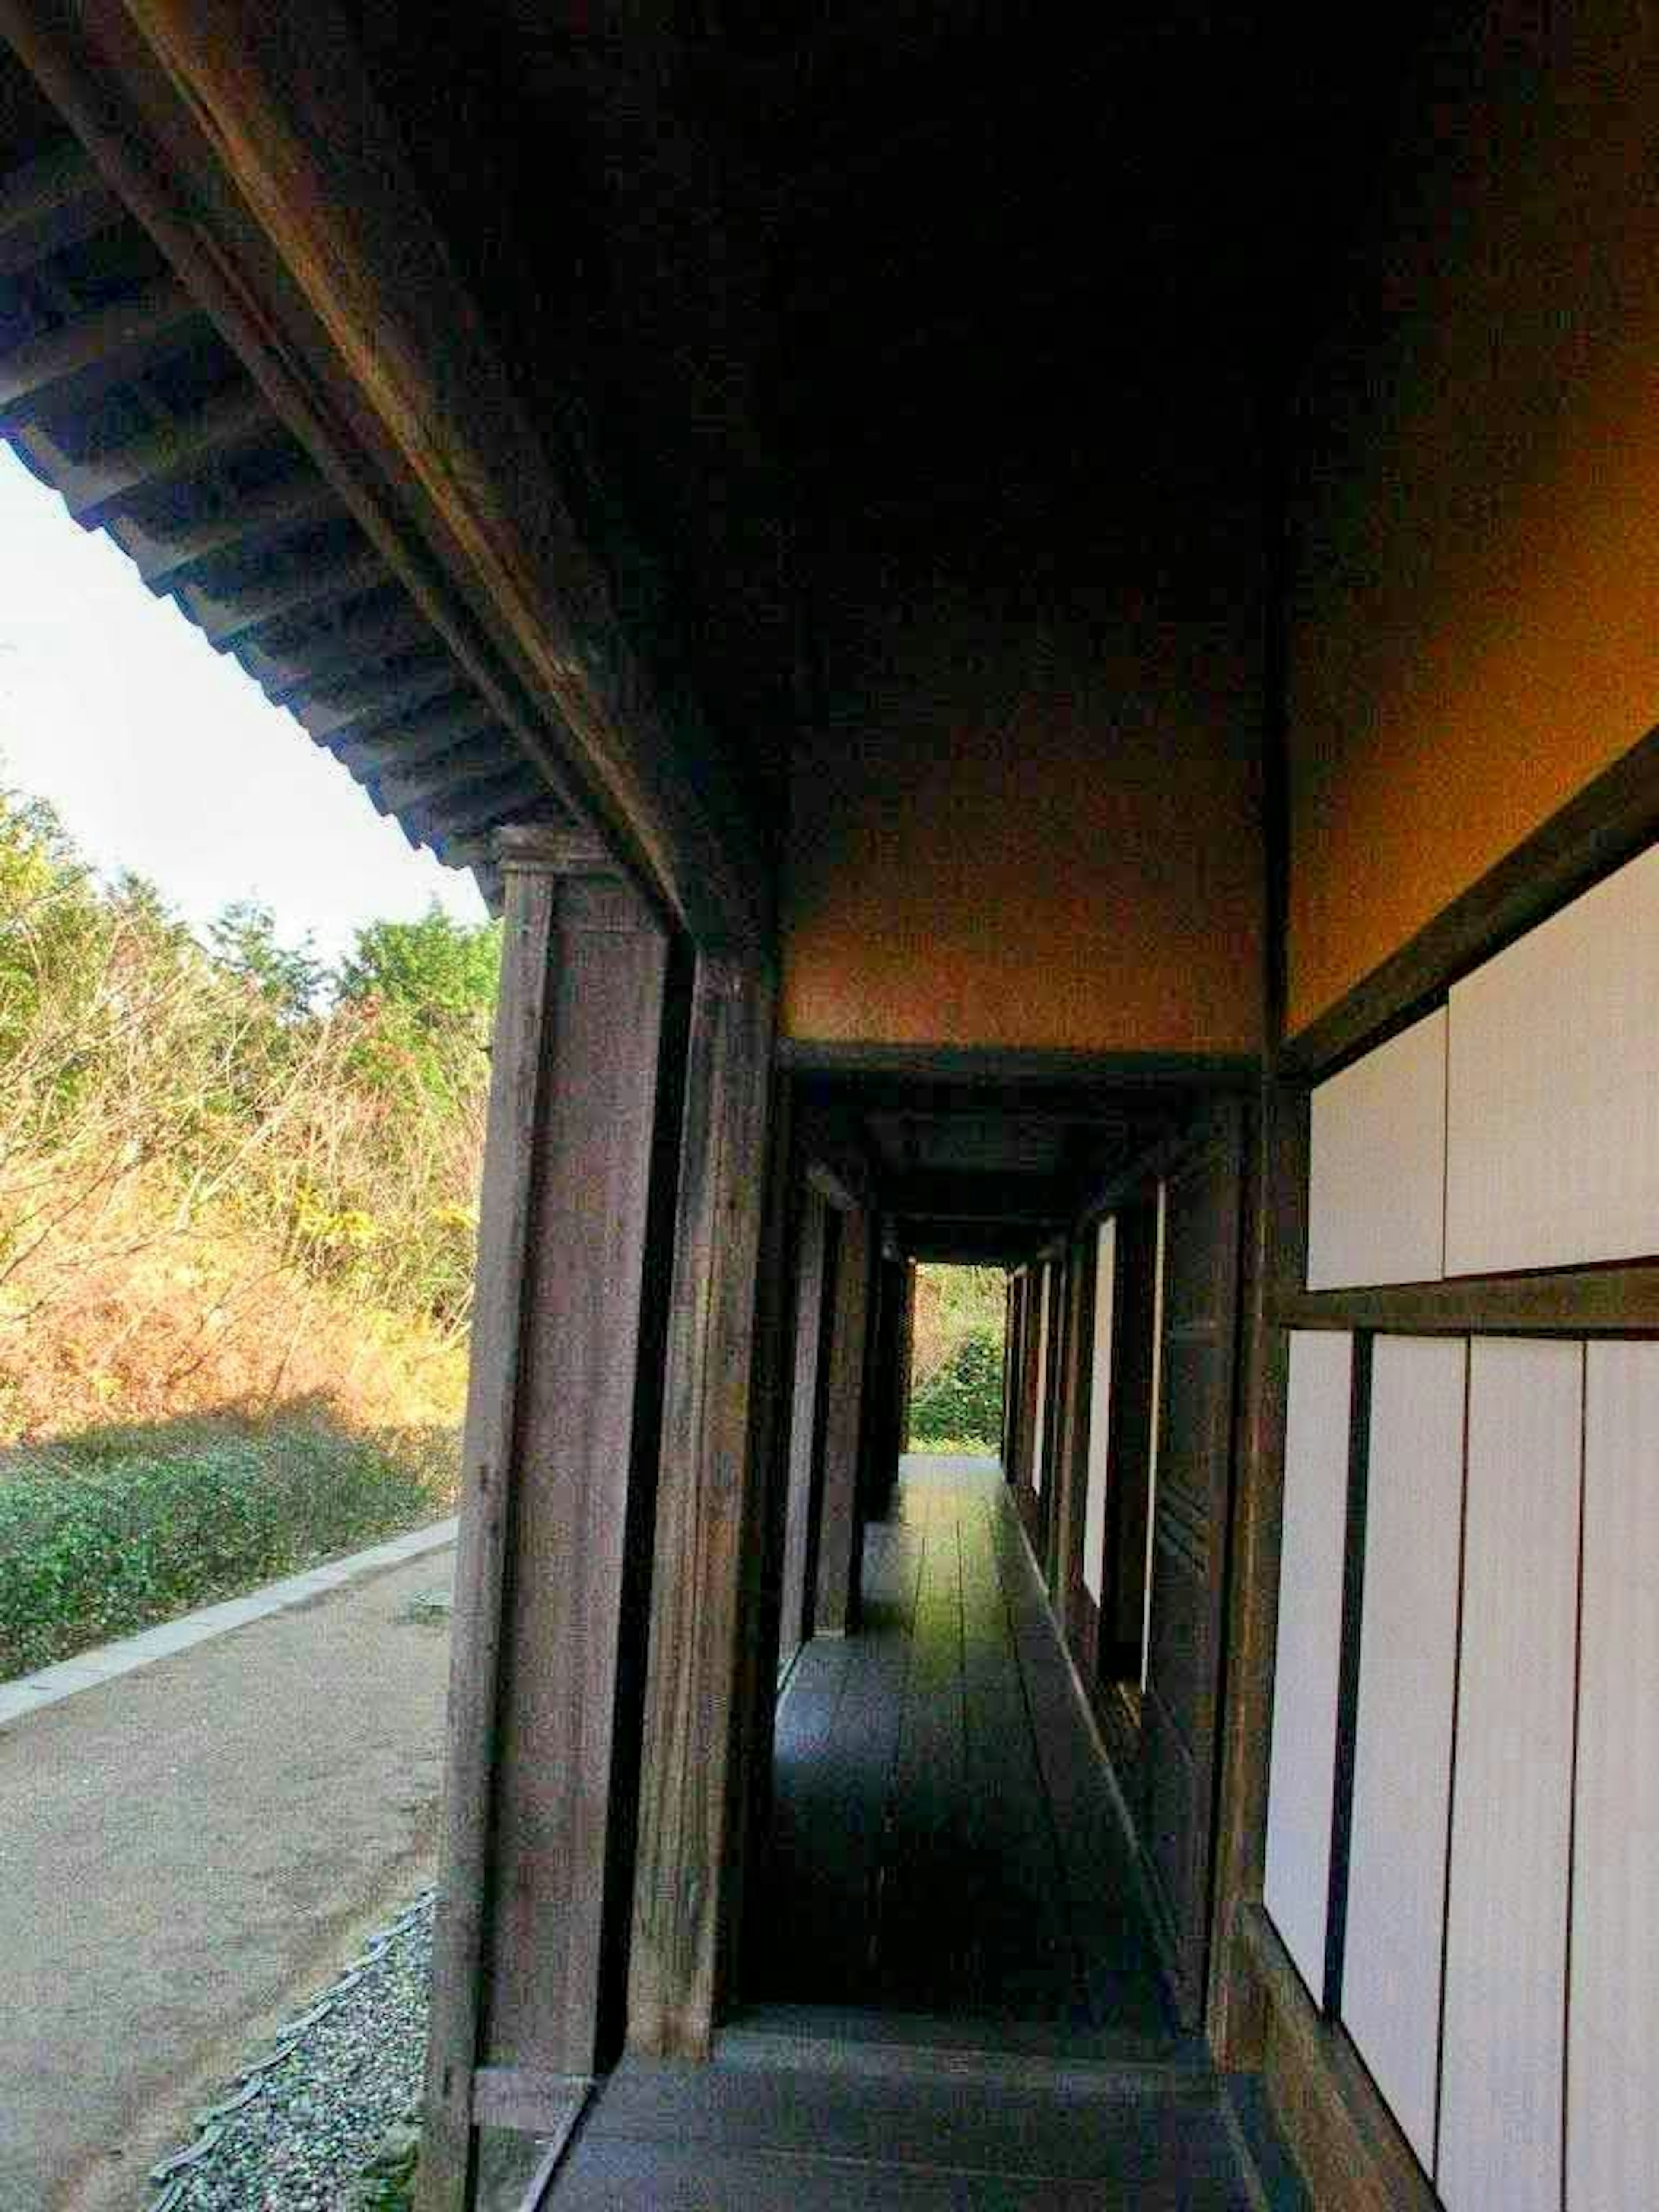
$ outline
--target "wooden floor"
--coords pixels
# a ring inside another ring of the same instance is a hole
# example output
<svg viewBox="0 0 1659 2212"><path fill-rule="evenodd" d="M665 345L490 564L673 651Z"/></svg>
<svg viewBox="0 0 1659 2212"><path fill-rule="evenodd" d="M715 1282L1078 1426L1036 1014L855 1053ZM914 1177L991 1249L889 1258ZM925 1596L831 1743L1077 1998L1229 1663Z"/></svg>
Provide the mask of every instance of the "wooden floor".
<svg viewBox="0 0 1659 2212"><path fill-rule="evenodd" d="M1162 1986L1109 1784L1077 1699L1049 1609L994 1462L906 1460L891 1519L868 1532L862 1632L809 1644L793 1671L778 1713L774 1842L747 1964L748 1994L757 2004L932 2015L1060 2032L1073 2054L1158 2056L1173 2047Z"/></svg>
<svg viewBox="0 0 1659 2212"><path fill-rule="evenodd" d="M1230 2106L1201 2050L1172 2033L1107 1779L1072 1686L1047 1605L994 1464L908 1462L893 1520L870 1537L864 1629L854 1638L807 1647L779 1709L776 1827L751 1966L751 2001L702 2068L626 2062L602 2085L580 2124L544 2203L560 2212L1243 2212L1268 2200L1246 2185Z"/></svg>

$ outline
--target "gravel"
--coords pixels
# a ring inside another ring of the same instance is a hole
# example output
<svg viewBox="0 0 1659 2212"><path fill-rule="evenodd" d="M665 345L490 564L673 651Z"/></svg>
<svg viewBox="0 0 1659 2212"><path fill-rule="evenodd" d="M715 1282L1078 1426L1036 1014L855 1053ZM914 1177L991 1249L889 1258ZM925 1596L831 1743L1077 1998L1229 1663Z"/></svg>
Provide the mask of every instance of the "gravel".
<svg viewBox="0 0 1659 2212"><path fill-rule="evenodd" d="M423 2066L432 1933L432 1894L428 1891L375 1936L340 1979L305 2009L198 2118L196 2140L152 2171L149 2212L341 2212L341 2207L400 2202L357 2179L391 2136L394 2148L406 2140L395 2132L416 2113Z"/></svg>

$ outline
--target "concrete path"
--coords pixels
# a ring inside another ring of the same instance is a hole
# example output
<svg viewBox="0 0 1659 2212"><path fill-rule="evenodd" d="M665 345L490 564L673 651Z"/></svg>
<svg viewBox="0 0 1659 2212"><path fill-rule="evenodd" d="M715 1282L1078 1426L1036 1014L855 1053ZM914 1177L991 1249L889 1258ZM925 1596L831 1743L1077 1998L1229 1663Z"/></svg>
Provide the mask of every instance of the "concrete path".
<svg viewBox="0 0 1659 2212"><path fill-rule="evenodd" d="M9 2212L137 2212L150 2200L146 2169L184 2139L205 2088L333 1973L358 1939L434 1875L448 1645L447 1621L407 1618L412 1598L450 1585L453 1551L440 1549L346 1582L9 1719L0 1729L0 2207Z"/></svg>

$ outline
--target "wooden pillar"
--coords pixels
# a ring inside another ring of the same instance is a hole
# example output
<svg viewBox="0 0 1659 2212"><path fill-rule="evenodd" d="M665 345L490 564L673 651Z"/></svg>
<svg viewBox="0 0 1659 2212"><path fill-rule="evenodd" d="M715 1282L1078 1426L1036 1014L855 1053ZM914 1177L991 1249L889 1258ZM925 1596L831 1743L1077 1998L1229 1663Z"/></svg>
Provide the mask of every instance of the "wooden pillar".
<svg viewBox="0 0 1659 2212"><path fill-rule="evenodd" d="M1056 1613L1069 1640L1076 1624L1076 1601L1080 1589L1091 1403L1095 1269L1091 1233L1073 1245L1067 1271L1066 1322L1060 1358L1057 1447L1054 1465L1054 1498L1050 1522L1049 1584Z"/></svg>
<svg viewBox="0 0 1659 2212"><path fill-rule="evenodd" d="M859 1469L871 1286L870 1217L860 1207L841 1215L828 1382L815 1616L817 1633L845 1634L856 1625L859 1571L861 1551Z"/></svg>
<svg viewBox="0 0 1659 2212"><path fill-rule="evenodd" d="M1308 1096L1304 1088L1268 1079L1259 1092L1245 1192L1236 1486L1232 1517L1227 1669L1206 2027L1218 2064L1243 2069L1261 2065L1261 2018L1258 1983L1245 1956L1242 1916L1262 1897L1277 1626L1285 1435L1288 1385L1288 1334L1272 1319L1275 1301L1305 1279Z"/></svg>
<svg viewBox="0 0 1659 2212"><path fill-rule="evenodd" d="M896 1485L902 1417L902 1374L906 1279L905 1263L898 1258L883 1254L874 1269L875 1302L871 1333L866 1392L866 1436L862 1488L866 1520L885 1518Z"/></svg>
<svg viewBox="0 0 1659 2212"><path fill-rule="evenodd" d="M1018 1407L1018 1351L1022 1310L1022 1278L1018 1273L1008 1275L1006 1291L1002 1376L1001 1458L1005 1478L1012 1480L1014 1474Z"/></svg>
<svg viewBox="0 0 1659 2212"><path fill-rule="evenodd" d="M709 2052L735 1839L744 1826L729 1790L739 1723L740 1638L758 1626L744 1618L751 1547L762 1538L750 1445L750 1390L758 1249L766 1177L773 996L769 979L744 966L703 957L697 964L689 1056L665 1376L629 1984L629 2045L645 2055L703 2059Z"/></svg>
<svg viewBox="0 0 1659 2212"><path fill-rule="evenodd" d="M819 1193L809 1188L804 1194L796 1242L795 1314L781 1587L780 1656L791 1656L810 1633L813 1523L822 1459L824 1364L828 1204Z"/></svg>
<svg viewBox="0 0 1659 2212"><path fill-rule="evenodd" d="M521 830L500 839L507 909L483 1179L456 1589L442 1871L435 1942L420 2212L458 2212L471 2201L478 2124L550 2125L598 2066L626 1909L631 1811L616 1771L637 1723L617 1708L628 1683L644 1551L637 1527L656 1448L651 1284L663 1273L654 1246L663 1216L664 1102L679 1077L669 945L660 927L596 844Z"/></svg>
<svg viewBox="0 0 1659 2212"><path fill-rule="evenodd" d="M896 1455L902 1456L908 1448L910 1407L914 1377L915 1332L917 1278L915 1261L907 1259L902 1261L902 1298L900 1328L899 1364L896 1388L895 1449Z"/></svg>

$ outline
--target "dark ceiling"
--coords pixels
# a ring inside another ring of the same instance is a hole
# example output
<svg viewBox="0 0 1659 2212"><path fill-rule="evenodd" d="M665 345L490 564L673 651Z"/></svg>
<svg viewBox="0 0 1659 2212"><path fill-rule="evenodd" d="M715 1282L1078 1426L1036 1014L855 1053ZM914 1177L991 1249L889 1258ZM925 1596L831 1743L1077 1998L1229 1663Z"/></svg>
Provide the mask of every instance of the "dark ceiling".
<svg viewBox="0 0 1659 2212"><path fill-rule="evenodd" d="M775 833L793 727L820 714L872 624L946 580L1048 610L1131 595L1164 617L1207 618L1250 592L1264 536L1270 437L1294 356L1340 271L1339 210L1363 208L1364 146L1387 125L1385 31L1304 30L1297 9L1047 9L1008 0L940 4L613 8L478 0L410 37L408 10L389 0L357 0L369 64L458 259L550 442L638 640L672 702L720 732Z"/></svg>
<svg viewBox="0 0 1659 2212"><path fill-rule="evenodd" d="M878 1212L890 1249L915 1258L1014 1264L1028 1258L1070 1226L1093 1201L1191 1126L1206 1095L1203 1084L1149 1077L1135 1085L1077 1073L1018 1073L988 1064L975 1072L802 1072L796 1079L793 1119L804 1154L826 1163Z"/></svg>

